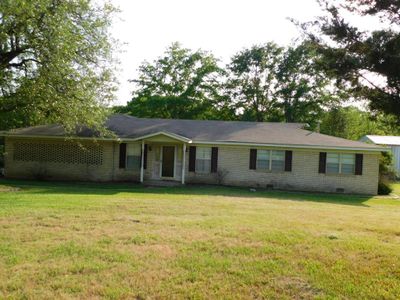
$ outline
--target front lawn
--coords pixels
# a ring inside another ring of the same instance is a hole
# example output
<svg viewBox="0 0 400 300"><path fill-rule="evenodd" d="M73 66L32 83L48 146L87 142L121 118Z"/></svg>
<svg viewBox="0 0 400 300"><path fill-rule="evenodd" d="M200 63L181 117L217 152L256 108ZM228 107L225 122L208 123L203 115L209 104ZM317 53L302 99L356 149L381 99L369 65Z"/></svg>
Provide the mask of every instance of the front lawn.
<svg viewBox="0 0 400 300"><path fill-rule="evenodd" d="M400 200L388 198L369 198L357 196L292 193L265 191L250 192L246 189L217 187L151 188L125 184L121 185L49 183L2 180L0 184L0 298L138 298L251 298L304 299L317 298L400 299Z"/></svg>

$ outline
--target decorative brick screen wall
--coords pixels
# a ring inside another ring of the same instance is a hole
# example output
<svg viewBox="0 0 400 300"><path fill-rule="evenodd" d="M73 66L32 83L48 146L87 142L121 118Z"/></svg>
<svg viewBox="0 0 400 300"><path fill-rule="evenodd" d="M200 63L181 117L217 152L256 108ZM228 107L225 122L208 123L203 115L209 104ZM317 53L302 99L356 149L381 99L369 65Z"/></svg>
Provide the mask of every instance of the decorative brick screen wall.
<svg viewBox="0 0 400 300"><path fill-rule="evenodd" d="M13 158L15 161L32 162L47 162L71 164L101 165L103 164L103 147L99 145L86 145L82 146L77 144L57 143L24 142L14 142L14 149Z"/></svg>

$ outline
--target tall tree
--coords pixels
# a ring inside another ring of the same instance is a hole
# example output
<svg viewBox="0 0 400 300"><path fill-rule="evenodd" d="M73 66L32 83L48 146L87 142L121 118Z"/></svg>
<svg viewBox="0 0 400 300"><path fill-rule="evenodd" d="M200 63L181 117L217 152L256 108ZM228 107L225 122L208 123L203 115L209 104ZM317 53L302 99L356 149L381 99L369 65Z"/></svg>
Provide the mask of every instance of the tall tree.
<svg viewBox="0 0 400 300"><path fill-rule="evenodd" d="M327 13L327 17L322 17L314 22L307 23L302 25L309 38L324 57L323 64L330 74L338 79L338 84L343 88L348 88L356 98L369 100L371 110L379 111L400 117L400 34L399 30L400 22L400 2L396 0L377 1L373 0L347 0L337 1L321 0L320 2ZM371 32L360 30L344 19L343 15L345 11L363 16L378 16L382 23L382 28Z"/></svg>
<svg viewBox="0 0 400 300"><path fill-rule="evenodd" d="M257 121L272 121L303 122L315 127L324 108L336 99L335 94L330 81L316 63L317 53L306 43L296 46L285 48L280 47L273 43L268 44L243 50L233 57L232 61L228 67L229 73L226 89L237 112L242 119Z"/></svg>
<svg viewBox="0 0 400 300"><path fill-rule="evenodd" d="M317 63L319 57L315 50L306 42L295 47L290 47L286 49L278 67L277 80L277 96L279 97L278 106L282 109L283 119L287 122L298 122L307 123L314 129L323 112L327 107L338 101L339 97L345 97L344 93L339 93L333 86L331 81Z"/></svg>
<svg viewBox="0 0 400 300"><path fill-rule="evenodd" d="M277 75L279 64L282 59L284 49L271 42L264 45L258 46L254 46L250 49L246 49L233 56L231 62L228 66L229 76L226 87L230 98L237 112L239 112L244 120L261 121L273 120L275 116L277 98L276 93Z"/></svg>
<svg viewBox="0 0 400 300"><path fill-rule="evenodd" d="M113 41L109 34L109 28L115 8L107 3L101 6L90 0L38 0L34 1L16 0L2 0L0 4L0 128L4 129L41 123L55 122L63 125L68 132L73 132L77 125L85 125L100 129L107 111L105 105L111 100L114 88L112 60Z"/></svg>
<svg viewBox="0 0 400 300"><path fill-rule="evenodd" d="M133 99L128 103L127 107L117 110L121 112L126 112L139 117L177 118L198 119L202 119L215 118L217 111L222 109L221 105L220 86L220 79L223 71L218 65L218 61L213 55L201 50L195 51L184 48L178 43L173 43L166 51L163 56L158 58L151 63L145 62L140 66L138 78L131 81L136 85L133 95Z"/></svg>

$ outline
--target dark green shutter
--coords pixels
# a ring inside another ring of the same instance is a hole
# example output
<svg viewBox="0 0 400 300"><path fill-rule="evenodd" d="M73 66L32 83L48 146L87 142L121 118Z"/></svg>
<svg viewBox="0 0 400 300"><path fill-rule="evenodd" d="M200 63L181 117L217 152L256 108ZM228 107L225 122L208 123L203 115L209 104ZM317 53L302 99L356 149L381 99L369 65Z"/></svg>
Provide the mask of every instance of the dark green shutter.
<svg viewBox="0 0 400 300"><path fill-rule="evenodd" d="M293 152L288 150L286 151L285 152L285 171L287 172L291 172L292 170L292 154Z"/></svg>
<svg viewBox="0 0 400 300"><path fill-rule="evenodd" d="M319 159L319 173L326 173L326 163L327 153L325 152L320 152Z"/></svg>
<svg viewBox="0 0 400 300"><path fill-rule="evenodd" d="M125 143L121 143L119 146L119 168L123 168L122 169L126 168L126 150L127 144Z"/></svg>
<svg viewBox="0 0 400 300"><path fill-rule="evenodd" d="M257 149L250 149L250 154L249 169L254 170L256 170L257 151Z"/></svg>
<svg viewBox="0 0 400 300"><path fill-rule="evenodd" d="M218 168L218 147L212 147L211 158L211 173L216 173Z"/></svg>
<svg viewBox="0 0 400 300"><path fill-rule="evenodd" d="M190 146L189 151L189 172L195 172L196 153L196 147L194 146Z"/></svg>
<svg viewBox="0 0 400 300"><path fill-rule="evenodd" d="M363 154L356 154L355 159L355 175L362 175L363 165Z"/></svg>

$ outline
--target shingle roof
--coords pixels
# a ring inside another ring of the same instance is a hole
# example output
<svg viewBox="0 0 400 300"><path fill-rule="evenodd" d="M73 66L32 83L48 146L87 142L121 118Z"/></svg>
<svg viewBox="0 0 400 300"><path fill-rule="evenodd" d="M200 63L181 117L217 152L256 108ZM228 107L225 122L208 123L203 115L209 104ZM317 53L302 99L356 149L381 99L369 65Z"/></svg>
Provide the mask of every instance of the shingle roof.
<svg viewBox="0 0 400 300"><path fill-rule="evenodd" d="M164 119L154 119L138 118L121 114L111 115L107 122L107 128L112 131L121 139L136 139L146 135L162 132L169 133L187 138L193 141L193 143L199 142L222 143L238 143L278 145L319 148L341 148L373 150L378 151L383 148L373 145L358 141L353 141L326 135L310 131L303 129L303 124L295 123L246 122L238 121L214 121L192 120ZM61 137L65 135L64 131L61 126L55 125L46 125L13 130L10 134L18 136L52 136ZM88 130L82 130L77 135L81 137L89 137L94 135Z"/></svg>

